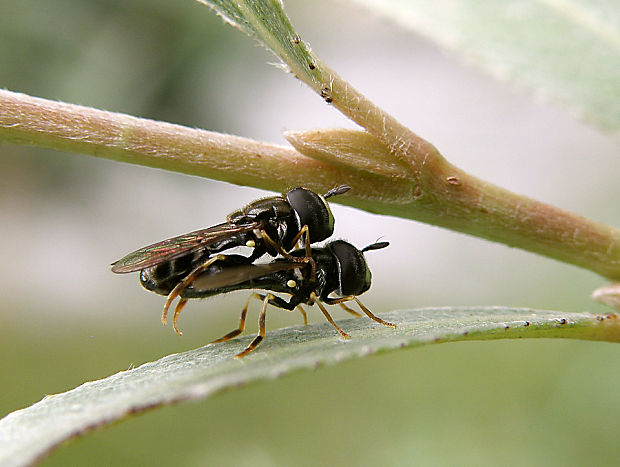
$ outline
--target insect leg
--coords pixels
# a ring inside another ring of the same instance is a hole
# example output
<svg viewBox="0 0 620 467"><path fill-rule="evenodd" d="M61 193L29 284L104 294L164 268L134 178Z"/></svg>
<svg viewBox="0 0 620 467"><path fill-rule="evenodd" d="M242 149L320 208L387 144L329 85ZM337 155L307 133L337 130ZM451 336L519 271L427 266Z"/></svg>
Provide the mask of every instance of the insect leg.
<svg viewBox="0 0 620 467"><path fill-rule="evenodd" d="M355 299L354 295L347 296L336 298L331 298L327 297L322 299L325 304L332 305L339 304L346 311L357 316L362 316L362 315L349 307L343 304L346 302L351 301Z"/></svg>
<svg viewBox="0 0 620 467"><path fill-rule="evenodd" d="M388 322L385 321L377 317L367 308L361 303L357 297L353 297L353 299L359 306L362 310L368 317L381 324L395 328L396 328L396 325L392 323Z"/></svg>
<svg viewBox="0 0 620 467"><path fill-rule="evenodd" d="M263 230L259 230L260 235L264 242L274 249L277 253L289 259L300 259L298 258L294 258L269 236L267 232Z"/></svg>
<svg viewBox="0 0 620 467"><path fill-rule="evenodd" d="M238 358L242 358L257 347L261 343L265 336L265 318L267 305L270 304L279 308L285 309L290 311L295 309L299 304L299 300L297 297L293 297L287 302L281 298L270 293L264 295L253 293L250 298L255 297L261 299L263 302L263 307L259 316L259 333L248 346L244 351L235 356Z"/></svg>
<svg viewBox="0 0 620 467"><path fill-rule="evenodd" d="M342 308L351 313L358 316L362 316L361 315L345 305L343 302L351 301L355 301L360 307L365 314L372 319L377 322L384 325L396 328L395 324L387 322L381 319L376 316L366 307L362 304L356 296L348 296L337 298L327 298L323 299L325 303L330 305L339 304Z"/></svg>
<svg viewBox="0 0 620 467"><path fill-rule="evenodd" d="M298 233L293 239L292 243L295 245L301 239L303 234L305 234L304 241L304 245L306 256L307 257L311 257L311 246L309 236L309 229L307 225L304 225L300 231Z"/></svg>
<svg viewBox="0 0 620 467"><path fill-rule="evenodd" d="M273 294L269 293L266 295L253 294L263 299L263 306L259 318L258 325L259 323L259 331L257 335L248 346L246 349L235 356L237 358L242 358L257 347L265 337L265 326L266 310L267 306L271 300L276 298Z"/></svg>
<svg viewBox="0 0 620 467"><path fill-rule="evenodd" d="M360 317L363 315L354 310L343 303L339 303L340 307L349 313L355 316Z"/></svg>
<svg viewBox="0 0 620 467"><path fill-rule="evenodd" d="M309 234L309 229L307 225L304 225L298 234L293 238L293 244L297 244L297 243L301 238L304 233L304 247L306 256L309 260L311 267L311 281L316 281L316 262L312 256L311 246Z"/></svg>
<svg viewBox="0 0 620 467"><path fill-rule="evenodd" d="M226 259L226 255L216 255L197 267L186 276L180 283L175 286L169 294L165 303L161 319L163 324L166 324L166 320L169 308L173 300L181 294L184 289L196 279L196 277L206 270L210 265L217 261L221 261Z"/></svg>
<svg viewBox="0 0 620 467"><path fill-rule="evenodd" d="M307 315L305 309L300 305L299 304L296 308L300 311L303 317L304 321L304 325L307 326L308 322L307 321Z"/></svg>
<svg viewBox="0 0 620 467"><path fill-rule="evenodd" d="M224 336L218 339L213 341L212 343L217 343L224 342L233 338L242 333L245 327L245 322L249 304L252 298L256 298L262 301L263 300L262 296L256 293L252 293L248 299L245 306L242 310L239 321L239 325L238 328L230 332Z"/></svg>
<svg viewBox="0 0 620 467"><path fill-rule="evenodd" d="M263 230L260 231L264 242L270 246L279 254L285 258L292 261L302 263L308 263L311 267L311 279L314 281L316 277L316 263L314 259L311 255L311 251L308 232L308 228L305 224L300 231L295 237L293 245L298 241L302 233L306 232L306 256L301 258L292 256L287 252L278 244L272 240L270 236Z"/></svg>
<svg viewBox="0 0 620 467"><path fill-rule="evenodd" d="M328 321L338 332L343 338L348 339L350 338L349 334L348 334L344 331L335 323L330 315L327 310L321 302L315 297L316 303L318 305L325 317Z"/></svg>
<svg viewBox="0 0 620 467"><path fill-rule="evenodd" d="M173 320L173 326L176 333L180 336L182 335L182 332L178 329L177 324L178 317L180 313L187 303L189 299L183 298L177 303L177 305L175 309Z"/></svg>

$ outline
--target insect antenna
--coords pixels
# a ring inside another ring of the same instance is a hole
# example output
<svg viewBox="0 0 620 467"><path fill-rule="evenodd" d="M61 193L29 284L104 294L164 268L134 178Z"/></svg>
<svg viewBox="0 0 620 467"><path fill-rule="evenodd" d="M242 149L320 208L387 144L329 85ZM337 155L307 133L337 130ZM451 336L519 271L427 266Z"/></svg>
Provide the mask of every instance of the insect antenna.
<svg viewBox="0 0 620 467"><path fill-rule="evenodd" d="M372 244L367 246L361 250L363 252L380 249L384 248L388 246L389 246L389 242L376 242Z"/></svg>
<svg viewBox="0 0 620 467"><path fill-rule="evenodd" d="M326 199L333 196L340 195L345 193L351 189L351 187L343 184L343 185L338 186L330 190L322 196Z"/></svg>

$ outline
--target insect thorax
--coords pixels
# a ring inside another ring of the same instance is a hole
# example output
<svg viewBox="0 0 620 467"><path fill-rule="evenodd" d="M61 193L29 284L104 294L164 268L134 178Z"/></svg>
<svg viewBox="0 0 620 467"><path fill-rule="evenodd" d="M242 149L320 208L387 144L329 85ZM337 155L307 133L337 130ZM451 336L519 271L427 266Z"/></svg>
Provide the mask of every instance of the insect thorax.
<svg viewBox="0 0 620 467"><path fill-rule="evenodd" d="M243 208L228 215L228 222L236 224L250 223L268 219L277 219L287 217L291 215L291 208L287 201L282 196L276 196L257 200L249 204Z"/></svg>

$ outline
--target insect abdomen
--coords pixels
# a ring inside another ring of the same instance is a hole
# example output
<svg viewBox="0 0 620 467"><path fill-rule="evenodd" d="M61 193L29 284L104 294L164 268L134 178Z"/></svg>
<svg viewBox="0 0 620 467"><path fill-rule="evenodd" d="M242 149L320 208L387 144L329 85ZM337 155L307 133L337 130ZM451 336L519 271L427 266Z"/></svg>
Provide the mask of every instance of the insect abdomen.
<svg viewBox="0 0 620 467"><path fill-rule="evenodd" d="M142 269L140 273L140 281L143 287L148 290L163 295L168 295L176 285L194 269L204 261L207 254L202 251L197 251L190 254L182 256L173 260L164 262L149 268Z"/></svg>

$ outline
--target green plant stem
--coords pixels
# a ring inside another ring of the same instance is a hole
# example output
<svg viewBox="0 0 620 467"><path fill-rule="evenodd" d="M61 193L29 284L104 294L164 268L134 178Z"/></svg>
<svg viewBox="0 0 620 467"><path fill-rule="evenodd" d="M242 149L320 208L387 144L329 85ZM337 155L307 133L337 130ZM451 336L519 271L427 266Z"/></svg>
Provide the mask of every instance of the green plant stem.
<svg viewBox="0 0 620 467"><path fill-rule="evenodd" d="M235 10L221 0L198 0L213 8L235 25L259 39L281 58L292 73L308 85L327 102L357 123L384 145L385 156L376 159L384 163L392 159L402 164L402 176L388 176L387 180L401 184L406 180L402 196L380 209L373 203L364 202L354 205L369 210L418 220L521 248L589 269L612 279L620 279L620 230L587 219L503 189L466 173L448 162L433 145L404 126L365 97L319 59L295 31L279 3L268 0L248 0L235 3ZM332 162L340 167L343 163L342 151L335 151ZM322 152L321 161L329 161L329 148ZM297 149L309 155L302 147L295 145ZM381 189L390 184L383 182ZM360 166L353 166L361 173Z"/></svg>
<svg viewBox="0 0 620 467"><path fill-rule="evenodd" d="M314 66L325 75L317 87L315 82L312 86L324 95L329 84L329 99L334 106L384 143L391 153L409 166L409 179L413 187L413 195L407 207L409 212L415 212L415 219L531 251L593 270L606 277L620 279L620 230L585 218L504 189L469 174L449 163L433 145L411 131L376 106L317 59Z"/></svg>
<svg viewBox="0 0 620 467"><path fill-rule="evenodd" d="M295 185L308 184L308 174L312 174L312 186L317 189L324 187L333 187L335 183L374 185L380 178L371 174L362 175L305 156L290 148L236 136L185 127L82 106L43 99L0 89L0 141L81 153L103 158L180 172L270 190L283 191ZM381 196L398 196L399 187L392 186ZM379 198L376 194L369 198Z"/></svg>
<svg viewBox="0 0 620 467"><path fill-rule="evenodd" d="M350 196L342 197L339 202L374 212L418 220L534 252L591 270L611 279L620 279L620 230L584 218L492 185L467 174L448 163L443 157L429 154L419 162L422 152L412 152L415 173L405 171L403 177L376 174L354 167L308 157L293 149L234 136L200 130L31 97L21 94L0 90L0 140L83 153L95 156L279 191L302 184L323 192L339 183L346 183L353 187ZM430 146L422 144L416 147L432 150ZM375 141L375 149L381 148L381 141ZM386 158L390 156L390 149L384 148Z"/></svg>

